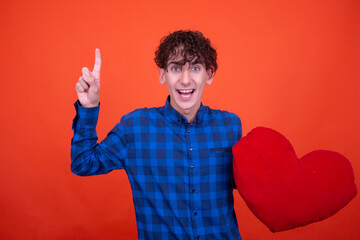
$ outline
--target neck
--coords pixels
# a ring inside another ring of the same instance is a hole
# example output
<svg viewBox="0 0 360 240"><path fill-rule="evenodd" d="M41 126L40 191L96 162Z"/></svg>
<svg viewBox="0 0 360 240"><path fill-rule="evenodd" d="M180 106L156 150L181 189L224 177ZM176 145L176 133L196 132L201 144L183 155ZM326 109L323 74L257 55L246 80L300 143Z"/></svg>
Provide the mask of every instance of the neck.
<svg viewBox="0 0 360 240"><path fill-rule="evenodd" d="M200 107L201 103L195 106L191 109L186 110L182 109L176 105L170 100L170 105L179 113L187 119L188 123L192 123L195 119L195 117Z"/></svg>
<svg viewBox="0 0 360 240"><path fill-rule="evenodd" d="M195 119L196 114L197 112L193 113L189 113L188 115L181 114L187 119L188 123L192 123Z"/></svg>

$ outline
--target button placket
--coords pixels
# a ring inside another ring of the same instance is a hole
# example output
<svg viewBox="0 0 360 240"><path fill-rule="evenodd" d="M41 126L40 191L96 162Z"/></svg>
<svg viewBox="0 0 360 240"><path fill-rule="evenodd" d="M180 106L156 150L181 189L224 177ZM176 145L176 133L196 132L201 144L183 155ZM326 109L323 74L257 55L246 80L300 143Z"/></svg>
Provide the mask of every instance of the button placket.
<svg viewBox="0 0 360 240"><path fill-rule="evenodd" d="M195 202L197 192L196 185L197 187L196 182L193 181L197 178L194 178L194 173L196 176L198 169L195 169L195 164L197 164L194 160L194 156L197 156L197 146L193 145L194 141L196 141L196 137L194 134L194 129L190 128L186 128L185 132L189 157L189 164L190 186L189 192L191 201L191 206L192 216L193 226L195 227L194 231L195 239L198 236L196 227L194 226L198 226L198 220L199 222L198 216L199 212L197 211L198 209L196 201Z"/></svg>

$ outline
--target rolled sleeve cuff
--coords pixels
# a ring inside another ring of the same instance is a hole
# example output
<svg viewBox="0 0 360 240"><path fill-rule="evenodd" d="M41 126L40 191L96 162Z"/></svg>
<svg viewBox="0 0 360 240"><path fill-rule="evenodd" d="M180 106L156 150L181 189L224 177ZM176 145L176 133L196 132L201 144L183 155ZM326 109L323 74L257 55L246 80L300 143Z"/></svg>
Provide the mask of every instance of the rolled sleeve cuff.
<svg viewBox="0 0 360 240"><path fill-rule="evenodd" d="M91 128L96 127L99 113L100 103L97 107L87 108L81 106L79 100L77 100L74 104L75 109L76 111L76 115L74 119L73 120L72 128L75 129L77 125L78 126L86 127L87 128Z"/></svg>

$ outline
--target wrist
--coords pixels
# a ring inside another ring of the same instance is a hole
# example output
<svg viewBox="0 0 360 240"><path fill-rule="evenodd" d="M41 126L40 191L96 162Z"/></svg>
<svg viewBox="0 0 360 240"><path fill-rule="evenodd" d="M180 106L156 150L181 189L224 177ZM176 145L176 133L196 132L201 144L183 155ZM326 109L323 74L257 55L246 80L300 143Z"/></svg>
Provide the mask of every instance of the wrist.
<svg viewBox="0 0 360 240"><path fill-rule="evenodd" d="M80 100L79 102L79 104L81 107L88 108L94 108L99 106L99 102L95 104L81 104Z"/></svg>

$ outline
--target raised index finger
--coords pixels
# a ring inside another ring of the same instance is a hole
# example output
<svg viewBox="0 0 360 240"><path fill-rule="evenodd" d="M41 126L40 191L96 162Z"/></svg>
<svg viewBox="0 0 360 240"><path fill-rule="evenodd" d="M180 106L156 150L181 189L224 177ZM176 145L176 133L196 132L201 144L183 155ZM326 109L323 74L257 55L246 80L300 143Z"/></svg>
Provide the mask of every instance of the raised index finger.
<svg viewBox="0 0 360 240"><path fill-rule="evenodd" d="M98 77L100 76L101 62L101 58L100 49L96 48L95 51L95 62L94 66L93 71L92 71L95 76L93 77Z"/></svg>

